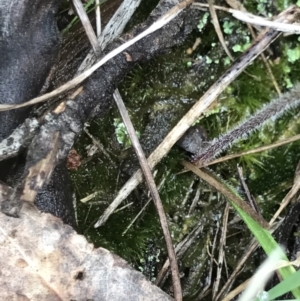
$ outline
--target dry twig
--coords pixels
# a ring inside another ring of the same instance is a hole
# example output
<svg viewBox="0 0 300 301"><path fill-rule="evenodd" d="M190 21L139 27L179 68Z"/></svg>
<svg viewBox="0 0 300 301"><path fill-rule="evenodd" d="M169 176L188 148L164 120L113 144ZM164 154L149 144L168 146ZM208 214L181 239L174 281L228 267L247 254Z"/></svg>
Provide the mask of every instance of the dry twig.
<svg viewBox="0 0 300 301"><path fill-rule="evenodd" d="M247 151L236 154L228 155L214 160L208 163L207 166L208 166L219 163L229 160L247 155L261 152L275 148L292 142L296 141L300 139L300 134L299 134L275 143L272 143L272 144L260 147Z"/></svg>
<svg viewBox="0 0 300 301"><path fill-rule="evenodd" d="M224 249L226 244L227 226L228 222L229 210L229 204L227 201L227 203L224 210L222 225L221 236L219 246L219 253L217 269L217 275L213 286L212 295L212 299L215 300L215 297L218 291L221 278L221 275L225 253Z"/></svg>
<svg viewBox="0 0 300 301"><path fill-rule="evenodd" d="M175 253L171 237L168 226L167 220L161 200L150 168L135 131L124 104L117 89L114 94L114 98L117 105L123 121L125 125L133 146L135 150L137 156L145 178L148 187L151 193L154 203L156 207L161 225L166 243L171 269L173 284L174 294L175 300L182 300L182 292L181 287L178 267Z"/></svg>
<svg viewBox="0 0 300 301"><path fill-rule="evenodd" d="M217 15L213 4L213 0L208 0L210 14L213 21L213 24L214 26L220 42L224 50L228 56L231 60L232 61L234 61L234 59L229 50L225 42L223 34L221 30Z"/></svg>

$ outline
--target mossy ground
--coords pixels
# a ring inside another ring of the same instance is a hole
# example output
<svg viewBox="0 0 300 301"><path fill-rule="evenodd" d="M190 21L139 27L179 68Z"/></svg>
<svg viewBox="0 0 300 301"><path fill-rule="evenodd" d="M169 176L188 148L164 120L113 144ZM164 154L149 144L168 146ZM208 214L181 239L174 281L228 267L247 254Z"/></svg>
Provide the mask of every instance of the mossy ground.
<svg viewBox="0 0 300 301"><path fill-rule="evenodd" d="M100 152L73 173L72 177L78 200L98 190L100 194L88 203L77 202L79 226L88 239L96 245L108 248L141 269L150 245L154 243L160 251L156 261L165 259L165 249L162 234L154 207L152 202L126 233L124 231L146 202L145 187L141 187L122 204L129 206L113 214L105 225L97 229L93 229L93 224L106 208L120 188L126 181L127 177L119 168L126 153L115 137L114 119L119 116L116 110L112 110L104 119L91 121L90 133L103 143L117 167L113 167L110 161ZM220 46L212 24L208 23L202 33L196 32L187 40L184 46L174 49L172 53L160 57L146 65L136 67L127 77L120 88L134 123L141 134L149 120L150 112L156 111L160 114L159 105L171 105L177 109L177 121L205 91L226 69L226 57ZM180 160L187 157L179 148L175 147L157 168L156 182L159 183L165 178L160 194L170 223L170 228L175 244L188 234L199 221L203 221L203 232L182 260L181 265L197 277L186 278L186 300L192 300L206 284L204 280L207 275L209 259L206 246L213 241L216 230L222 222L222 213L226 201L216 192L189 173L180 174L181 169ZM266 219L270 218L293 183L294 170L300 158L298 141L271 151L247 156L217 165L212 168L235 188L239 188L236 166L240 163L244 168L244 174L250 190L258 202ZM257 59L241 76L229 86L219 98L216 105L207 117L201 118L200 122L207 130L210 138L216 137L252 114L265 103L276 97L275 89L261 60ZM299 80L300 63L297 51L299 42L297 36L282 38L272 46L274 56L269 57L273 72L282 90L286 90ZM299 110L294 109L287 113L275 123L271 122L261 129L232 147L227 153L234 153L252 149L299 133ZM250 238L245 227L241 225L241 230L233 228L228 230L230 235L225 248L229 273L242 253ZM224 34L232 48L237 45L243 46L248 40L244 38L249 35L245 26L222 12L219 22L228 28L228 22L232 22L235 34ZM273 10L265 2L247 1L245 6L254 13ZM75 147L81 155L84 161L87 157L86 146L92 142L84 133ZM200 199L193 213L189 213L189 207L200 184L201 190ZM203 41L191 56L186 53L187 48L191 47L198 36ZM291 3L278 1L273 5L280 10L287 7ZM256 266L255 257L247 268L250 274ZM230 212L230 221L235 213Z"/></svg>

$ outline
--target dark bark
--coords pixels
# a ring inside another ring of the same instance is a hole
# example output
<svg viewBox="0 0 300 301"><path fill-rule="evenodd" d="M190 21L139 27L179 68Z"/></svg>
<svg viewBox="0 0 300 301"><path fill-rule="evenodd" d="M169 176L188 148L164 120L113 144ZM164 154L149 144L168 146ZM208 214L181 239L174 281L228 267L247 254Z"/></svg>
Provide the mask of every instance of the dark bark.
<svg viewBox="0 0 300 301"><path fill-rule="evenodd" d="M75 214L59 201L65 199L62 195L71 196L70 191L64 191L68 185L61 185L61 182L67 181L67 177L63 179L56 176L64 173L64 162L77 136L81 133L84 123L94 116L103 116L112 105L112 94L124 77L136 64L145 62L181 43L197 24L199 12L187 9L166 26L135 44L108 62L100 68L78 88L75 97L70 92L63 100L63 105L58 113L51 112L47 114L47 118L42 117L43 123L28 149L24 174L20 177L21 170L11 170L11 161L8 166L11 176L7 178L7 172L1 167L1 179L8 184L17 187L20 192L26 185L24 181L26 177L32 191L38 192L40 185L33 185L38 175L33 173L28 177L29 170L48 155L53 149L52 137L59 132L59 148L52 168L59 164L63 164L53 172L52 182L39 193L36 203L41 210L52 213L63 218L67 222L73 224L73 219L69 217ZM59 37L54 18L60 1L37 1L33 3L22 2L23 6L20 10L21 14L16 11L13 19L17 19L21 23L27 22L29 30L24 39L22 34L15 35L11 33L10 41L1 44L0 52L5 51L9 54L0 61L1 86L0 97L2 103L20 103L38 95L58 53ZM115 41L105 51L104 55L141 32L180 1L170 0L160 2L147 21ZM0 130L2 139L8 136L13 129L24 120L28 114L28 109L0 113L0 123L5 122L6 118L13 120L7 125L5 130ZM19 60L18 69L14 67L11 75L6 76L6 72L13 64L14 60ZM14 50L14 42L19 45L17 53ZM21 164L14 159L14 162L19 168ZM66 70L73 70L67 63ZM26 69L26 76L22 76L22 71ZM32 42L36 45L31 53ZM14 81L16 90L11 88ZM32 14L32 5L36 13ZM10 7L5 0L6 7ZM8 93L9 99L5 97ZM20 198L24 200L21 193ZM21 178L18 183L17 178ZM64 186L62 191L59 189Z"/></svg>
<svg viewBox="0 0 300 301"><path fill-rule="evenodd" d="M1 1L0 8L0 19L2 22L0 29L1 38L0 43L0 102L12 104L17 103L22 103L31 98L35 97L39 94L50 71L56 61L61 41L61 37L58 30L55 17L61 2L60 0L48 1ZM72 202L72 191L68 181L67 171L63 163L55 169L50 183L37 195L36 204L40 210L51 213L62 218L66 222L76 227ZM25 154L21 154L16 158L1 162L0 169L0 179L13 187L23 173L26 159ZM0 115L0 138L1 140L10 135L13 130L27 118L30 112L31 108L24 108L24 109L2 112Z"/></svg>
<svg viewBox="0 0 300 301"><path fill-rule="evenodd" d="M20 1L2 0L0 6L0 18L1 22L0 31L0 102L12 104L25 102L25 101L38 95L52 66L54 65L58 53L60 42L60 35L57 29L55 16L61 1L57 0L48 1L44 0L30 0ZM0 140L6 138L19 124L23 122L28 115L30 108L13 111L2 112L1 117Z"/></svg>

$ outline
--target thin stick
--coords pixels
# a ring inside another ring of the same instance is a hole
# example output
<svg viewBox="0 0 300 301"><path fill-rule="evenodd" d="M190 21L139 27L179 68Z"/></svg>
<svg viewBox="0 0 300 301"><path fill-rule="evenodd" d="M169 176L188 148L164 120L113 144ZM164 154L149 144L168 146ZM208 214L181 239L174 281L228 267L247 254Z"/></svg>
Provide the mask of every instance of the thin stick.
<svg viewBox="0 0 300 301"><path fill-rule="evenodd" d="M89 195L88 196L81 199L80 198L80 202L85 203L96 197L99 193L99 191L97 191Z"/></svg>
<svg viewBox="0 0 300 301"><path fill-rule="evenodd" d="M28 101L18 105L12 105L4 104L0 105L0 111L6 111L19 108L33 105L42 102L59 95L64 92L66 92L75 87L81 83L90 76L98 69L108 61L117 55L121 53L126 49L138 41L161 28L167 24L176 17L179 13L185 9L185 7L192 3L195 0L184 0L172 8L165 14L161 17L148 28L144 31L135 37L112 51L91 67L81 74L54 90L41 96L32 99Z"/></svg>
<svg viewBox="0 0 300 301"><path fill-rule="evenodd" d="M229 278L226 283L221 290L218 295L217 295L215 300L219 300L226 291L228 291L233 281L238 275L244 265L253 252L256 250L259 245L257 241L253 239L242 257L239 261L235 269L231 274Z"/></svg>
<svg viewBox="0 0 300 301"><path fill-rule="evenodd" d="M209 8L209 9L213 23L213 25L214 27L220 42L224 50L227 55L231 60L232 61L234 61L234 59L229 50L225 42L224 37L221 30L218 18L216 13L215 8L213 4L213 0L208 0Z"/></svg>
<svg viewBox="0 0 300 301"><path fill-rule="evenodd" d="M193 191L193 189L192 188L195 182L195 181L194 177L191 181L191 182L184 197L183 196L183 200L181 204L180 203L180 208L184 208L186 204L187 200L188 202L189 197Z"/></svg>
<svg viewBox="0 0 300 301"><path fill-rule="evenodd" d="M247 12L245 12L238 10L227 8L219 6L214 6L215 9L226 11L232 14L233 17L246 23L248 23L266 27L276 29L274 30L285 32L296 34L300 34L300 26L296 24L291 24L283 23L282 24L280 20L271 21L261 17L252 14ZM194 8L195 7L209 7L209 5L207 4L197 3L193 3Z"/></svg>
<svg viewBox="0 0 300 301"><path fill-rule="evenodd" d="M97 37L99 37L101 33L101 19L100 4L100 0L95 0L95 5L96 21L96 27Z"/></svg>
<svg viewBox="0 0 300 301"><path fill-rule="evenodd" d="M85 128L84 127L84 132L92 139L94 146L95 144L97 148L103 153L105 157L109 160L113 167L117 168L117 164L112 160L109 154L105 149L101 142L97 140L94 136L90 134L88 130Z"/></svg>
<svg viewBox="0 0 300 301"><path fill-rule="evenodd" d="M249 283L251 279L250 277L249 279L244 282L233 290L223 299L221 300L224 301L228 301L232 300L232 299L243 291L245 290Z"/></svg>
<svg viewBox="0 0 300 301"><path fill-rule="evenodd" d="M206 285L202 290L200 294L198 295L197 300L201 300L208 294L208 290L210 287L212 280L212 275L214 260L214 253L215 253L217 237L218 237L219 225L218 227L215 234L212 247L211 252L209 252L209 247L207 243L207 252L211 258L210 260L210 264L209 271L208 275L206 279Z"/></svg>
<svg viewBox="0 0 300 301"><path fill-rule="evenodd" d="M73 0L73 3L79 18L81 21L86 33L89 40L92 46L95 53L100 53L100 47L99 47L97 38L94 33L94 31L92 27L84 7L81 1L79 0Z"/></svg>
<svg viewBox="0 0 300 301"><path fill-rule="evenodd" d="M191 215L194 211L197 204L199 200L201 192L201 182L199 182L197 188L196 193L194 197L191 205L189 209L188 215Z"/></svg>
<svg viewBox="0 0 300 301"><path fill-rule="evenodd" d="M174 293L175 300L182 300L182 292L181 287L178 267L175 252L169 230L167 220L161 200L150 168L135 131L127 111L120 94L117 89L114 94L114 98L119 110L134 148L144 175L147 185L149 189L158 213L159 218L163 232L166 243L169 258L170 262Z"/></svg>
<svg viewBox="0 0 300 301"><path fill-rule="evenodd" d="M247 151L236 154L234 154L222 157L214 160L208 163L206 166L209 166L214 164L223 162L229 160L247 155L265 151L296 141L300 139L300 134L299 134L297 135L296 135L278 142L265 146L260 147Z"/></svg>
<svg viewBox="0 0 300 301"><path fill-rule="evenodd" d="M122 236L124 236L132 226L142 213L143 213L150 203L152 199L151 196L143 207L130 223L122 233ZM169 173L169 171L168 170L167 174L159 184L158 187L159 192L161 188L164 184Z"/></svg>
<svg viewBox="0 0 300 301"><path fill-rule="evenodd" d="M122 233L122 236L124 236L132 226L135 222L145 210L148 206L150 203L152 199L153 198L150 198L139 212L130 223ZM117 211L116 209L115 213Z"/></svg>
<svg viewBox="0 0 300 301"><path fill-rule="evenodd" d="M119 212L133 205L135 203L133 202L129 202L131 203L127 204L124 206L118 209L113 213L115 213Z"/></svg>
<svg viewBox="0 0 300 301"><path fill-rule="evenodd" d="M178 259L182 258L185 253L191 245L197 238L198 240L199 234L203 232L204 224L202 220L200 220L200 221L186 237L179 243L178 244L175 249L177 256ZM156 285L161 287L163 286L168 275L168 271L170 263L168 258L159 272L155 281Z"/></svg>
<svg viewBox="0 0 300 301"><path fill-rule="evenodd" d="M248 201L251 206L256 212L260 214L260 211L258 205L250 193L249 189L245 181L244 175L243 174L243 170L241 166L237 166L238 173L241 184L246 195Z"/></svg>
<svg viewBox="0 0 300 301"><path fill-rule="evenodd" d="M215 296L217 295L217 291L218 291L221 278L221 275L224 258L225 251L224 250L226 243L226 237L228 220L229 212L229 203L227 202L224 210L222 226L222 232L220 240L219 248L219 252L217 269L217 273L215 281L213 287L212 295L212 299L215 300Z"/></svg>
<svg viewBox="0 0 300 301"><path fill-rule="evenodd" d="M300 189L300 162L299 162L296 169L294 178L294 182L292 188L284 198L281 203L279 208L274 215L269 223L271 225L272 225L285 207L289 204L292 199Z"/></svg>

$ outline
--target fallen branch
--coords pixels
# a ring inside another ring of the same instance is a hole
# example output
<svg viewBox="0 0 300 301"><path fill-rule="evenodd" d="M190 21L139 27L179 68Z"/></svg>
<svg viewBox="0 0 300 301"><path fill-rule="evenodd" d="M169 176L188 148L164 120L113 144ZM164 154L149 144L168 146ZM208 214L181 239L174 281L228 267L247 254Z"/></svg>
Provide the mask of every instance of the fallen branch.
<svg viewBox="0 0 300 301"><path fill-rule="evenodd" d="M10 158L14 157L20 152L21 148L26 148L30 143L40 125L37 119L35 118L31 118L33 119L27 119L21 126L14 130L12 134L7 138L0 142L0 161Z"/></svg>
<svg viewBox="0 0 300 301"><path fill-rule="evenodd" d="M104 114L110 106L110 99L115 87L132 68L137 63L148 60L155 55L167 50L183 41L192 29L197 23L194 18L185 18L188 13L196 14L193 11L185 12L181 13L177 20L173 20L169 25L164 27L159 31L150 36L143 39L129 49L131 57L129 61L127 56L123 54L118 55L112 60L108 61L105 65L86 81L84 87L79 87L52 111L45 116L45 121L38 132L28 149L25 170L37 165L39 161L47 157L48 151L52 148L44 147L45 141L50 145L52 144L48 137L53 137L54 133L59 133L61 143L52 166L49 166L49 173L53 170L56 165L66 158L77 136L83 129L84 123L90 119L93 115L100 112ZM164 14L164 10L167 10L170 5L167 0L162 0L159 6L153 12L150 20L146 21L146 27L156 17L164 22L168 22L170 18L174 18L174 14L178 13L178 6L175 7L175 12L171 9L168 14ZM19 184L17 189L22 191L25 182L34 182L36 178L42 179L43 170L34 169L36 170L29 175L25 173L19 182L23 184ZM124 36L137 36L141 39L140 30L141 29L137 28ZM41 187L44 181L40 181L38 186L30 186L34 189ZM110 49L121 43L116 40L115 44L111 44ZM101 101L99 101L99 96L98 91L101 91ZM181 30L185 26L189 26L187 30ZM105 76L109 70L109 79ZM33 197L37 192L29 193ZM183 10L182 2L179 11ZM17 195L23 193L19 191Z"/></svg>
<svg viewBox="0 0 300 301"><path fill-rule="evenodd" d="M177 16L180 12L184 10L187 5L191 4L195 0L184 0L175 6L166 13L155 22L147 29L135 37L112 51L90 68L68 82L53 91L32 99L28 101L18 105L0 104L0 111L6 111L34 105L43 102L70 90L78 85L93 74L94 72L110 60L140 40L161 28L167 24Z"/></svg>

